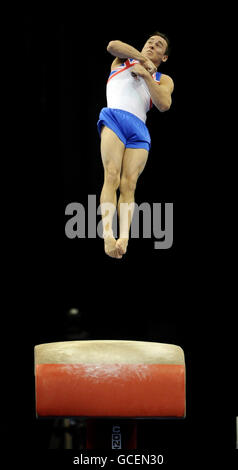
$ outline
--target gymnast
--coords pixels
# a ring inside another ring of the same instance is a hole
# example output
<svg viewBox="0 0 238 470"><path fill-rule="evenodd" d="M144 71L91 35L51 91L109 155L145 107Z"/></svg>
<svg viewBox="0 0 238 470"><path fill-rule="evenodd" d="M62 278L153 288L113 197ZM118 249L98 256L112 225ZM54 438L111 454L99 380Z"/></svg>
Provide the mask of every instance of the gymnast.
<svg viewBox="0 0 238 470"><path fill-rule="evenodd" d="M130 224L132 220L136 186L138 178L145 168L151 144L151 139L146 124L147 113L153 105L161 112L169 110L172 102L171 97L174 87L173 80L169 76L158 71L160 64L167 61L169 52L169 40L166 35L156 31L146 42L141 52L129 45L118 40L110 41L106 50L115 58L112 63L106 91L108 105L101 110L97 125L99 134L101 138L101 156L104 169L104 182L100 199L102 219L104 246L105 252L108 256L119 259L126 253L129 237ZM113 217L116 210L118 211L119 221L119 239L115 240L112 228ZM117 192L119 188L120 196L117 203ZM123 209L130 206L130 211ZM109 206L113 210L106 210Z"/></svg>

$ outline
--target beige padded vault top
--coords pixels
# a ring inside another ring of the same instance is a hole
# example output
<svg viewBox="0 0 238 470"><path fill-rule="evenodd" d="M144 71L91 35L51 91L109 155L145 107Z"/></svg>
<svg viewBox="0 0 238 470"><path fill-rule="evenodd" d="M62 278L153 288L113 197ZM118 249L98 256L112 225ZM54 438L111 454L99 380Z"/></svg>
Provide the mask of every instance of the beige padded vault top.
<svg viewBox="0 0 238 470"><path fill-rule="evenodd" d="M135 364L141 363L146 364L171 364L184 365L184 352L180 346L162 343L134 341L114 340L84 340L82 341L72 341L48 343L42 344L35 346L35 365L40 364L49 364L53 363L68 364L103 363L108 364L112 363Z"/></svg>

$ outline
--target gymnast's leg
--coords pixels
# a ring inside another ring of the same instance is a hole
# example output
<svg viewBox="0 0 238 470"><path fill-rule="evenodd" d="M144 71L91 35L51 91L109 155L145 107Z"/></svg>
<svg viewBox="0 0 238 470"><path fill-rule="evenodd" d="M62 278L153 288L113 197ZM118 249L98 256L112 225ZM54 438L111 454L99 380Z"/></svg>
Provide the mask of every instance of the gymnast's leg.
<svg viewBox="0 0 238 470"><path fill-rule="evenodd" d="M105 252L110 256L116 258L121 258L122 256L116 246L116 241L113 235L112 227L112 223L117 204L117 197L116 193L120 183L120 178L123 156L126 148L122 142L112 130L105 126L104 126L101 132L101 155L104 168L104 183L101 194L100 201L102 213L103 235L105 247ZM109 209L105 212L105 208ZM106 206L108 202L110 205Z"/></svg>
<svg viewBox="0 0 238 470"><path fill-rule="evenodd" d="M144 169L148 158L148 151L143 148L126 148L123 158L122 165L122 169L120 183L120 197L118 203L118 212L120 223L120 236L116 243L116 247L118 248L118 253L122 255L126 253L129 236L129 232L134 210L135 192L137 181L139 176ZM121 205L123 203L127 203L125 206ZM128 213L128 207L130 207L130 211Z"/></svg>

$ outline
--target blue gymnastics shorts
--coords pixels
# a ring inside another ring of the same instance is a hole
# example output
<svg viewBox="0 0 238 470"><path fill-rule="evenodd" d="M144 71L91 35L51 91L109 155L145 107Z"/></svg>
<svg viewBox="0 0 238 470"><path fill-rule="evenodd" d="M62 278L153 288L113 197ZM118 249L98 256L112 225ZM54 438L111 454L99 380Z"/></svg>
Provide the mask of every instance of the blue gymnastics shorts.
<svg viewBox="0 0 238 470"><path fill-rule="evenodd" d="M101 131L103 126L110 128L118 137L122 141L126 148L143 148L149 151L151 146L151 140L149 132L144 122L132 113L123 110L110 108L102 108L99 117L97 124L99 135L101 135Z"/></svg>

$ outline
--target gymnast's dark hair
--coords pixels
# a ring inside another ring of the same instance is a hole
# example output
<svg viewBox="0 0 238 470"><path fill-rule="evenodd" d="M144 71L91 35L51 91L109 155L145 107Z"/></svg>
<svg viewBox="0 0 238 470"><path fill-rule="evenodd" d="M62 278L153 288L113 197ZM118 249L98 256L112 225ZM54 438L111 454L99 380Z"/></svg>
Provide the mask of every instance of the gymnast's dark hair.
<svg viewBox="0 0 238 470"><path fill-rule="evenodd" d="M149 38L153 36L159 36L163 38L167 43L167 47L165 53L167 55L169 55L171 51L170 45L170 41L167 35L163 33L158 32L158 31L153 32L155 33L150 34Z"/></svg>

